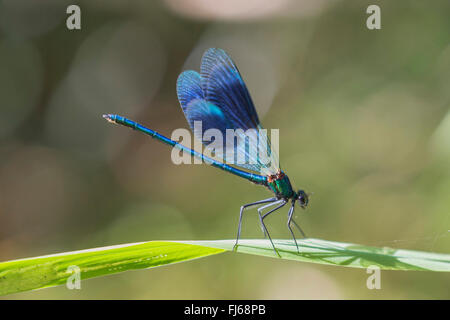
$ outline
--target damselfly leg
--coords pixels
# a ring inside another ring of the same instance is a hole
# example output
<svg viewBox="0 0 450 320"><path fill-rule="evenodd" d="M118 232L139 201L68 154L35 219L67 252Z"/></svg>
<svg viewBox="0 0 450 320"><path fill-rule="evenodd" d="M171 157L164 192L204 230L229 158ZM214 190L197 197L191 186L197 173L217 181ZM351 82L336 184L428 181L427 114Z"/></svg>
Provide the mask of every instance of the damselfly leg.
<svg viewBox="0 0 450 320"><path fill-rule="evenodd" d="M297 250L298 254L299 253L299 249L297 241L295 237L294 233L291 228L291 221L293 221L292 218L294 211L295 202L293 201L291 206L288 212L288 217L287 226L291 234L296 246Z"/></svg>
<svg viewBox="0 0 450 320"><path fill-rule="evenodd" d="M275 208L269 211L262 216L261 221L263 227L272 245L274 252L279 256L277 257L281 257L281 256L278 251L274 245L269 233L264 223L264 219L270 214L276 211L286 205L287 201L285 200L280 200L281 204Z"/></svg>
<svg viewBox="0 0 450 320"><path fill-rule="evenodd" d="M300 232L301 233L303 238L306 238L306 236L302 229L300 227L295 221L296 220L291 219L291 220Z"/></svg>
<svg viewBox="0 0 450 320"><path fill-rule="evenodd" d="M233 250L236 250L240 236L241 231L242 219L243 213L246 208L261 204L270 203L277 201L277 198L275 197L267 199L258 201L257 201L253 203L246 204L240 207L240 214L238 228L237 236L235 245L233 246Z"/></svg>
<svg viewBox="0 0 450 320"><path fill-rule="evenodd" d="M262 206L257 209L259 215L261 226L261 228L263 232L265 238L267 237L266 230L264 228L262 220L262 210L263 210L272 206L279 204L285 200L278 200L280 201L275 201L266 205Z"/></svg>

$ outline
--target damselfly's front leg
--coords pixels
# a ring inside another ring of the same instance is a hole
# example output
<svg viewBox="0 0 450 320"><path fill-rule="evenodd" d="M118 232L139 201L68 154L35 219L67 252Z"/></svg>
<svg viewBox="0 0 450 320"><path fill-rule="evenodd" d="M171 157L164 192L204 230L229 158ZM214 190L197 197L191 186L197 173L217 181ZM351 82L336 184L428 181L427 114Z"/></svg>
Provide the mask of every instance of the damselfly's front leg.
<svg viewBox="0 0 450 320"><path fill-rule="evenodd" d="M293 221L292 218L294 211L295 202L292 202L292 204L290 208L288 213L288 217L287 226L291 234L296 246L297 250L298 254L299 252L299 248L294 234L291 228L291 221ZM295 221L294 222L295 224Z"/></svg>
<svg viewBox="0 0 450 320"><path fill-rule="evenodd" d="M291 219L294 224L300 232L301 233L303 238L306 238L306 236L302 229L300 227L295 221L296 220Z"/></svg>

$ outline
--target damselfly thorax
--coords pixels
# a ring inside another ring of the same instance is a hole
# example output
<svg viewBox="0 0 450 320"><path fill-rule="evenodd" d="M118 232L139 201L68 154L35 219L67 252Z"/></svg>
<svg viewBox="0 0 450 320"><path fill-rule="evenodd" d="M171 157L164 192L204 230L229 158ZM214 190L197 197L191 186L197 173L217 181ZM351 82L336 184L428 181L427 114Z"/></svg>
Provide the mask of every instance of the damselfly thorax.
<svg viewBox="0 0 450 320"><path fill-rule="evenodd" d="M271 191L275 193L276 197L280 199L291 199L295 194L289 179L287 175L282 171L280 170L279 169L277 173L273 175L269 175L267 178L267 185Z"/></svg>

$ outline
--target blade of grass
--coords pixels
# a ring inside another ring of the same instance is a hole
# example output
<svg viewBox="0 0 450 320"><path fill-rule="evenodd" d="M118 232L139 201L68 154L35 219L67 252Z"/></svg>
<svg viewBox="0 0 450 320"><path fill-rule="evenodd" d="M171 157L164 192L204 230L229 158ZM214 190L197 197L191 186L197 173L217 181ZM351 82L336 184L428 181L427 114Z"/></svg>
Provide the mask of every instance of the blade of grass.
<svg viewBox="0 0 450 320"><path fill-rule="evenodd" d="M386 247L375 247L309 238L305 239L297 240L301 253L297 253L296 245L293 240L273 240L274 243L282 259L292 260L315 263L358 268L366 268L370 266L377 266L383 270L404 270L450 272L450 254L434 253L390 248ZM239 241L239 246L237 251L244 253L278 258L274 252L269 240L253 240L245 239ZM235 240L217 240L213 241L196 241L184 242L188 243L223 249L231 251L235 243Z"/></svg>
<svg viewBox="0 0 450 320"><path fill-rule="evenodd" d="M101 276L108 275L129 270L155 267L199 258L226 251L221 249L175 242L161 241L150 241L152 242L135 243L70 252L25 259L16 260L0 263L0 295L32 290L64 284L73 273L71 266L79 267L81 280Z"/></svg>
<svg viewBox="0 0 450 320"><path fill-rule="evenodd" d="M199 258L232 250L235 240L215 240L213 241L154 241L91 249L25 259L16 260L0 263L0 295L42 288L64 284L72 274L70 266L77 266L81 270L80 279L85 279L112 274L129 270L155 267ZM384 270L450 271L450 255L446 254L387 248L380 248L315 239L297 240L300 247L300 253L298 253L295 244L292 240L273 240L280 254L282 259L349 267L364 268L375 265ZM268 240L240 240L237 252L277 258Z"/></svg>

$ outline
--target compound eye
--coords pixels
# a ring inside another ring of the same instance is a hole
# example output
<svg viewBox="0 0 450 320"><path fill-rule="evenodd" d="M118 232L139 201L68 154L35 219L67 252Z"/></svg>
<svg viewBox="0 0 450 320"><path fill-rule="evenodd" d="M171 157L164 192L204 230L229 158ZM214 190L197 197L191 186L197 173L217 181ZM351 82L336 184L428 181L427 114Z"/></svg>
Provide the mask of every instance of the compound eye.
<svg viewBox="0 0 450 320"><path fill-rule="evenodd" d="M303 207L304 209L307 205L308 203L308 198L307 194L304 191L300 190L299 189L298 196L299 205Z"/></svg>
<svg viewBox="0 0 450 320"><path fill-rule="evenodd" d="M305 205L305 200L303 196L299 196L298 199L300 205L303 206Z"/></svg>

